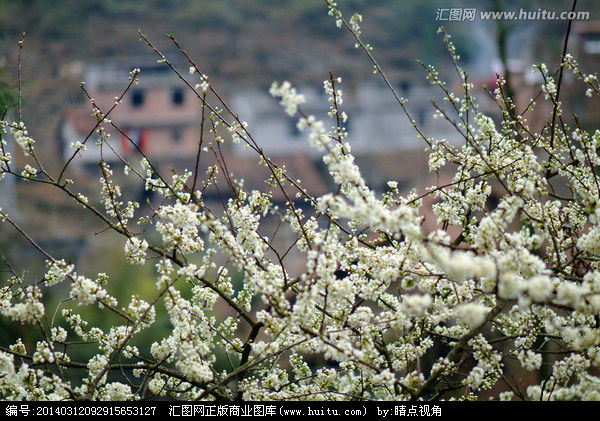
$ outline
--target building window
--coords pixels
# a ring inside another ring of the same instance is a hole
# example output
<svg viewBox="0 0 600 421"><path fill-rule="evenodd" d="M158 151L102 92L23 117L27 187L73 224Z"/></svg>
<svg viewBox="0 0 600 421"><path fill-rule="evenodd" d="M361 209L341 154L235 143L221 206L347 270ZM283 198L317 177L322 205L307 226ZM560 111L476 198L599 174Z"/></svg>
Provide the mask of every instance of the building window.
<svg viewBox="0 0 600 421"><path fill-rule="evenodd" d="M132 93L132 105L135 107L140 107L143 105L145 98L144 92L145 91L137 89L139 90L134 90Z"/></svg>
<svg viewBox="0 0 600 421"><path fill-rule="evenodd" d="M176 128L172 130L172 137L173 141L177 143L178 142L181 140L182 136L181 130L177 128Z"/></svg>
<svg viewBox="0 0 600 421"><path fill-rule="evenodd" d="M297 126L297 121L294 119L289 119L288 121L290 133L294 138L300 137L301 133Z"/></svg>
<svg viewBox="0 0 600 421"><path fill-rule="evenodd" d="M408 81L404 80L403 79L400 83L400 89L403 95L407 96L409 94L410 88L410 84Z"/></svg>
<svg viewBox="0 0 600 421"><path fill-rule="evenodd" d="M426 120L427 110L423 108L421 108L416 110L416 119L417 125L421 127L425 126Z"/></svg>
<svg viewBox="0 0 600 421"><path fill-rule="evenodd" d="M183 104L184 100L184 92L182 89L178 88L172 91L172 103L175 105L179 105Z"/></svg>

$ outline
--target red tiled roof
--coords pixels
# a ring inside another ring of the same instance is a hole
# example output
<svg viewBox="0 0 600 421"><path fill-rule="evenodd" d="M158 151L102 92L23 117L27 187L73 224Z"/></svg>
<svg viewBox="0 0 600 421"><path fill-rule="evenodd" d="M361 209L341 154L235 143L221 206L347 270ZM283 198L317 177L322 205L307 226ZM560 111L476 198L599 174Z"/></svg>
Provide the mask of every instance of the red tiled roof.
<svg viewBox="0 0 600 421"><path fill-rule="evenodd" d="M76 108L72 108L67 110L65 114L65 121L71 124L76 131L81 134L86 135L93 130L96 124L95 119L91 115L91 111L83 107L78 107Z"/></svg>
<svg viewBox="0 0 600 421"><path fill-rule="evenodd" d="M319 196L329 192L328 182L321 173L316 162L306 155L302 154L279 156L272 161L279 167L285 166L288 176L293 180L302 180L301 186L313 196ZM227 168L233 179L244 179L245 190L256 190L265 191L268 187L265 182L270 174L269 169L260 163L256 156L226 156L225 161ZM169 167L179 172L185 169L193 171L195 163L192 158L173 161L165 160L158 164L163 174L168 174ZM219 167L219 174L217 178L217 187L211 184L205 189L205 194L218 194L218 192L225 196L230 196L231 193L221 167ZM205 173L208 166L215 165L216 161L211 153L203 152L199 167L198 186L203 184L207 178ZM283 186L287 196L292 200L296 200L297 189L288 182ZM286 198L280 188L276 186L271 188L274 200L285 202Z"/></svg>

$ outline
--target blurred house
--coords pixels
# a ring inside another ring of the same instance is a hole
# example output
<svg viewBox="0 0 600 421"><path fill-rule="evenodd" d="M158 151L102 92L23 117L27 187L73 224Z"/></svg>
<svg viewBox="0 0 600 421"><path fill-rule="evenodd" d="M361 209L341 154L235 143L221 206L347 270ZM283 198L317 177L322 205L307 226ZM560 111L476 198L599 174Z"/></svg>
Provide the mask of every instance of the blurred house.
<svg viewBox="0 0 600 421"><path fill-rule="evenodd" d="M203 152L200 158L198 179L196 189L203 191L203 197L206 201L219 202L234 195L231 180L243 180L244 188L248 190L270 191L273 202L280 204L286 203L288 199L301 205L305 202L304 197L297 197L298 189L289 182L283 184L281 189L275 182L270 187L265 181L270 178L271 173L268 167L259 163L259 159L255 156L249 155L238 156L234 155L226 158L225 163L221 161L215 163L214 157L208 152ZM311 195L320 196L332 191L327 179L323 175L317 161L302 152L295 155L277 156L272 159L273 163L280 168L284 167L289 178L295 182L302 180L298 184ZM174 162L159 159L153 162L162 173L173 170L179 173L186 169L193 171L195 167L195 159L190 158L178 160ZM218 167L217 174L212 181L205 173L209 165Z"/></svg>
<svg viewBox="0 0 600 421"><path fill-rule="evenodd" d="M101 157L107 162L118 163L123 158L136 158L137 150L132 141L166 174L185 169L193 170L200 136L201 102L168 66L147 57L90 62L82 65L86 91L104 112L113 107L116 97L121 97L133 68L140 68L139 84L133 85L109 117L117 128L107 123L103 125L112 139L100 149L97 145L96 123L89 101L66 111L60 130L63 160L68 160L75 152L77 143L85 141L86 151L79 151L73 167L96 169ZM349 115L348 121L344 124L353 152L364 167L363 173L368 183L379 190L385 189L385 181L395 180L408 186L413 181L419 180L426 171L426 156L422 152L426 144L419 136L390 91L380 83L366 82L353 87L344 86L343 102L339 109ZM224 95L231 109L249 124L249 130L266 155L273 158L278 165L285 165L291 178L305 180L303 185L312 195L321 195L335 187L321 161L318 151L308 144L308 132L301 132L296 128L297 118L287 117L276 99L268 95L268 89L236 87ZM459 135L453 127L442 119L434 119L431 99L439 96L440 90L428 85L417 85L398 80L397 93L407 99L408 112L426 136L435 139L445 138L451 142L460 141ZM223 172L232 173L234 178L243 178L248 189L264 189L268 170L259 164L258 156L250 149L244 149L241 144L225 142L225 165L221 164L219 181L206 186L206 194L215 198L230 194ZM305 95L306 101L302 108L306 114L312 114L330 124L335 124L327 115L330 103L322 88L301 85L298 90ZM200 183L207 165L215 165L215 156L210 151L202 153L198 174ZM284 193L273 190L275 201L286 200ZM288 184L286 194L296 201L295 192ZM185 70L181 73L194 84L194 77Z"/></svg>
<svg viewBox="0 0 600 421"><path fill-rule="evenodd" d="M133 68L140 67L139 84L132 87L123 98L123 102L112 111L109 117L122 132L105 123L106 130L120 142L111 142L117 153L126 156L135 151L127 137L135 142L148 155L165 159L180 159L194 155L198 143L201 103L172 70L147 58L134 59L87 63L84 67L84 78L88 92L102 110L109 110L114 104L115 98L121 95ZM344 125L349 134L347 139L355 154L424 148L424 142L417 137L417 133L387 87L371 82L365 82L348 91L344 90L343 103L339 108L350 116ZM302 133L296 128L297 118L288 117L276 100L268 94L268 89L235 87L229 94L229 105L249 126L253 137L268 156L302 154L317 156L318 152L309 146L306 133ZM416 85L403 81L398 84L398 93L408 100L407 107L412 117L427 136L458 141L457 132L445 122L433 118L433 109L430 100L439 96L440 90L428 85ZM90 139L86 142L87 150L80 153L79 163L95 165L100 159L100 150L95 145L97 135L93 132L96 122L91 116L92 106L88 103L67 110L61 128L63 158L68 160L75 150L73 146L90 135ZM298 89L305 97L304 112L333 123L327 116L330 104L322 88L301 85ZM254 152L240 144L234 147L233 154L244 155ZM102 151L105 161L118 159L108 147ZM193 78L185 72L186 79Z"/></svg>
<svg viewBox="0 0 600 421"><path fill-rule="evenodd" d="M575 58L579 62L581 71L585 74L597 74L596 70L600 63L600 20L593 21L577 22L574 24ZM576 83L578 90L575 94L578 101L573 104L573 112L577 113L580 118L580 122L586 127L594 129L600 126L600 98L594 93L588 99L584 93L590 86L583 82ZM592 83L598 87L597 82Z"/></svg>
<svg viewBox="0 0 600 421"><path fill-rule="evenodd" d="M581 22L576 22L574 26L574 31L578 38L581 46L584 53L592 55L600 55L600 21L585 21Z"/></svg>
<svg viewBox="0 0 600 421"><path fill-rule="evenodd" d="M352 152L356 155L388 152L424 148L427 144L418 138L417 133L388 88L378 83L366 82L360 84L353 89L343 86L343 103L338 107L348 115L348 122L341 124L348 132L347 142L351 144ZM302 133L296 128L297 118L288 117L276 100L268 94L268 89L248 88L236 90L231 97L232 108L248 123L253 135L267 155L273 156L294 153L308 153L315 156L320 153L308 144L308 130ZM398 94L407 99L407 107L411 116L426 136L434 138L445 138L452 143L459 140L456 131L448 124L438 119L434 119L431 99L439 97L440 90L427 85L414 85L402 81L397 89ZM313 115L331 126L336 123L327 116L330 104L322 88L318 89L313 86L299 86L297 90L305 96L306 103L302 105L302 110L308 115ZM237 153L252 153L238 144Z"/></svg>
<svg viewBox="0 0 600 421"><path fill-rule="evenodd" d="M85 88L98 106L106 113L115 103L115 99L121 96L133 69L140 68L139 83L132 86L122 99L122 103L115 107L108 117L120 130L116 129L109 124L104 124L106 131L111 134L113 150L105 146L102 150L96 146L97 134L93 132L97 121L91 116L92 108L89 102L67 110L60 129L63 159L68 160L75 151L74 146L77 142L83 142L89 136L85 143L87 150L79 152L78 163L82 165L97 165L101 154L108 162L117 160L116 153L126 157L135 152L136 148L132 142L148 155L175 159L188 157L196 147L199 137L199 118L201 110L201 104L172 70L165 65L148 57L94 62L86 64L84 72Z"/></svg>

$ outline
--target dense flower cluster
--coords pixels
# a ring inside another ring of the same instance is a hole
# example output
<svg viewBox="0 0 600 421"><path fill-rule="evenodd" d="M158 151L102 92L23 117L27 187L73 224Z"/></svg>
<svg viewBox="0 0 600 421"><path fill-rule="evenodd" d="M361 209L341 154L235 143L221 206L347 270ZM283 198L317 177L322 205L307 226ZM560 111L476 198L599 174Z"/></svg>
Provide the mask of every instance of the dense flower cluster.
<svg viewBox="0 0 600 421"><path fill-rule="evenodd" d="M281 97L281 103L284 107L286 112L292 117L297 111L299 105L305 102L305 99L303 95L298 93L296 89L292 87L291 83L288 81L286 81L281 84L274 82L269 90L270 94L277 97Z"/></svg>

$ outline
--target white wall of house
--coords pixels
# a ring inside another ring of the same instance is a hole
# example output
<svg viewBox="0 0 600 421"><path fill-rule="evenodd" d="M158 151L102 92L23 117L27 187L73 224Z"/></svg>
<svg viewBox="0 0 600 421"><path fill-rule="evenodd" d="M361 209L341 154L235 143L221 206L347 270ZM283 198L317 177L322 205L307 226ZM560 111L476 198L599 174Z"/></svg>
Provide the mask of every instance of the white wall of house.
<svg viewBox="0 0 600 421"><path fill-rule="evenodd" d="M344 101L340 109L349 115L347 141L351 144L353 153L358 154L412 149L425 147L425 143L417 138L417 133L404 113L387 88L371 83L365 83L358 86L352 96L344 96ZM278 100L269 96L267 91L256 89L241 89L234 92L231 96L232 109L249 125L249 131L267 154L278 155L302 152L317 155L316 151L308 145L308 133L298 133L295 127L297 117L293 119L287 116L279 105ZM425 134L435 139L445 138L451 142L458 142L456 130L450 125L442 120L433 118L433 110L430 100L440 92L428 86L412 86L406 93L407 107ZM302 108L305 112L325 121L334 124L327 116L329 104L327 97L314 87L299 87L298 91L305 95L306 101ZM236 145L236 153L251 153L250 149L245 149L240 145Z"/></svg>
<svg viewBox="0 0 600 421"><path fill-rule="evenodd" d="M77 151L76 162L78 165L85 164L95 164L99 162L102 156L107 161L111 163L119 159L112 149L105 145L102 149L97 145L98 137L93 135L85 143L86 150ZM76 149L73 145L75 145L79 142L83 143L87 134L79 133L67 119L61 125L60 133L63 145L62 151L65 162L71 158ZM120 139L111 137L109 141L114 150L120 153L121 150Z"/></svg>

